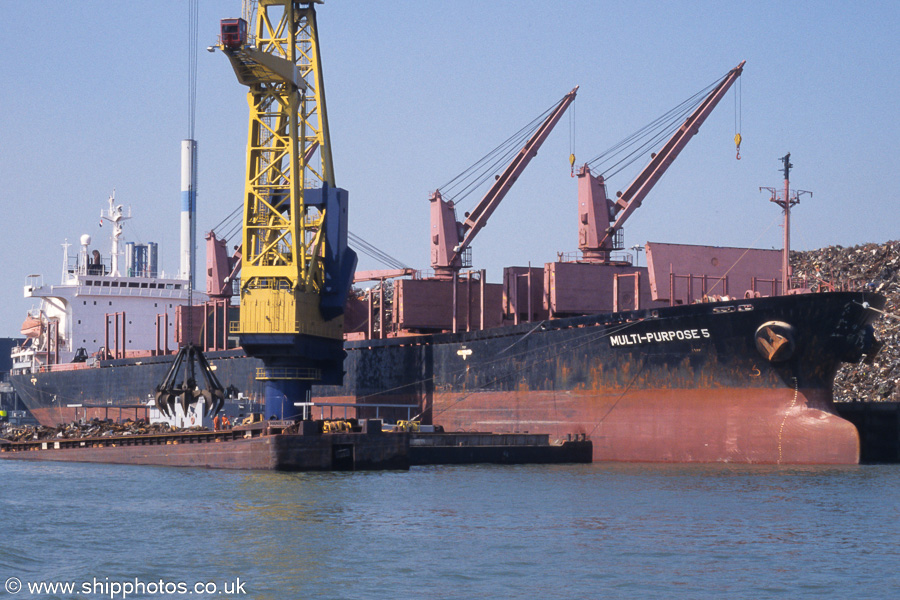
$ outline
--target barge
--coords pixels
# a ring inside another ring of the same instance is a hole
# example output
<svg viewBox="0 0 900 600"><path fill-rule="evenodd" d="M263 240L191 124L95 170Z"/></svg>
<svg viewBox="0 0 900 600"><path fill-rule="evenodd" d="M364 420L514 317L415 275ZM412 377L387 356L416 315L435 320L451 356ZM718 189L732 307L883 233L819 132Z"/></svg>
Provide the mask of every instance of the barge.
<svg viewBox="0 0 900 600"><path fill-rule="evenodd" d="M10 442L0 438L0 459L17 460L77 462L250 470L301 471L408 470L411 465L495 463L510 464L590 463L592 453L591 441L583 436L558 443L550 443L548 435L498 435L482 433L383 432L381 420L370 420L350 430L324 433L322 421L268 421L223 431L187 431L142 435L47 439Z"/></svg>

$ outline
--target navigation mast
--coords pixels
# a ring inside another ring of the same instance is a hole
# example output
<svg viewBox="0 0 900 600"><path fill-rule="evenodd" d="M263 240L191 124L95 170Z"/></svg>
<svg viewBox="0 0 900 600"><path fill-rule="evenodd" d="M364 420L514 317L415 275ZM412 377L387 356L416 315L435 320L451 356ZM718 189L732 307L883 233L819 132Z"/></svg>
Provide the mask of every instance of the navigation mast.
<svg viewBox="0 0 900 600"><path fill-rule="evenodd" d="M777 189L770 187L760 187L760 191L767 190L772 194L770 200L783 208L784 212L784 221L783 225L784 231L782 261L782 294L788 294L791 288L790 279L790 212L792 207L800 202L800 197L804 194L809 194L812 198L812 191L796 190L795 194L791 197L789 178L790 170L793 166L790 162L790 153L778 159L783 163L784 184L783 193L779 197Z"/></svg>

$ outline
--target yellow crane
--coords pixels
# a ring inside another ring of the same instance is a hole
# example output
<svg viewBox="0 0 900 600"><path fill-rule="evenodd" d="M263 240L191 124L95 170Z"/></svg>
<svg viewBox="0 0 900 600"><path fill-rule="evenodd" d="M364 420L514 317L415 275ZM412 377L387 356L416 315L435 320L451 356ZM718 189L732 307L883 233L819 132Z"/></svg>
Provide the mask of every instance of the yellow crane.
<svg viewBox="0 0 900 600"><path fill-rule="evenodd" d="M243 18L222 20L218 48L229 58L239 82L248 87L249 122L243 218L240 341L246 353L264 360L256 378L266 383L266 418L294 418L301 412L296 405L304 402L313 383L340 384L342 377L343 309L356 265L356 255L347 245L347 192L335 186L315 8L322 1L262 0L244 3Z"/></svg>

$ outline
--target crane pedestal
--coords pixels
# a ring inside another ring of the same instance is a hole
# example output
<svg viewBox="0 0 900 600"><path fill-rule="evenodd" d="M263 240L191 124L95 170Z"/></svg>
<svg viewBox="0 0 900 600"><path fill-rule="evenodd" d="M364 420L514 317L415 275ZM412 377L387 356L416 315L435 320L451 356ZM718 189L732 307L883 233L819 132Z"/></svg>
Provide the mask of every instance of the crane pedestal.
<svg viewBox="0 0 900 600"><path fill-rule="evenodd" d="M302 418L302 407L295 404L309 402L309 393L313 384L338 385L342 383L344 352L341 339L331 339L302 334L241 334L241 343L246 353L263 361L264 366L258 369L256 379L264 384L265 396L265 418L288 419Z"/></svg>
<svg viewBox="0 0 900 600"><path fill-rule="evenodd" d="M294 379L269 379L264 381L265 405L264 418L267 420L271 419L288 420L301 419L305 416L301 407L296 406L297 403L308 402L311 388L311 382Z"/></svg>

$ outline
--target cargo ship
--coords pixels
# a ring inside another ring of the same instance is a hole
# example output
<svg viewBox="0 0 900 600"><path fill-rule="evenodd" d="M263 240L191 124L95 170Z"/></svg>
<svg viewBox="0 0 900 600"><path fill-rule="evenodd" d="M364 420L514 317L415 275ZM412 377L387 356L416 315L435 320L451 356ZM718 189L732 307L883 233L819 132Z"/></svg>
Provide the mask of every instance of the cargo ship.
<svg viewBox="0 0 900 600"><path fill-rule="evenodd" d="M647 266L639 266L623 251L622 227L741 72L743 62L695 101L693 112L631 184L613 200L606 197L606 181L586 164L578 169L579 254L539 266L506 267L502 283L487 283L485 272L471 269L470 243L576 95L576 87L528 130L524 146L495 181L478 206L460 221L445 188L430 196L432 275L404 268L356 274L355 282L374 281L378 284L352 295L345 309L344 384L313 386L305 417L403 420L440 425L455 432L548 433L560 439L574 435L593 439L593 460L635 461L852 464L859 461L860 443L856 427L835 414L832 387L838 364L872 357L879 348L871 326L885 298L861 289L815 293L790 279L787 236L783 252L738 248L646 243ZM33 415L46 425L86 418L145 418L149 413L153 392L173 363L173 348L189 342L202 345L228 395L227 412L255 412L263 394L255 376L262 363L245 355L232 331L239 307L230 300L238 261L212 233L207 238L207 295L194 306L184 280L157 277L150 252L129 247L126 272L117 269L118 243L115 237L108 268L83 235L81 250L59 287L30 282L24 293L43 302L22 324L29 341L13 350L12 385ZM784 198L786 237L791 200L786 159ZM110 220L124 214L110 199Z"/></svg>
<svg viewBox="0 0 900 600"><path fill-rule="evenodd" d="M801 294L568 318L464 334L431 336L400 343L396 340L348 344L348 380L355 383L345 400L358 402L391 400L396 403L422 401L429 418L452 430L545 431L558 435L571 432L586 433L594 443L594 460L638 461L780 463L856 463L860 454L857 430L833 411L832 384L839 362L856 361L874 345L868 325L884 302L881 297L865 293L835 292L826 294ZM418 381L411 383L410 370L418 374Z"/></svg>
<svg viewBox="0 0 900 600"><path fill-rule="evenodd" d="M344 386L314 386L312 404L318 418L349 415L356 418L417 419L456 431L545 432L562 439L568 434L586 434L593 440L595 460L646 461L718 461L760 463L856 463L860 454L857 429L836 414L832 402L833 379L840 362L854 362L878 350L871 326L884 297L863 291L763 295L750 289L737 298L698 294L693 300L657 282L659 271L670 284L685 279L667 272L678 256L692 266L720 264L713 272L693 273L694 288L703 287L739 253L749 255L772 272L779 252L647 243L648 267L556 262L539 269L507 268L504 286L476 278L445 282L411 278L392 281L393 302L380 306L377 293L354 299L354 314L367 313L347 335ZM25 405L43 425L88 418L147 418L154 389L171 366L176 325L183 325L183 280L154 277L152 272L129 271L125 276L92 265L85 247L61 286L30 286L26 292L45 301L22 326L33 336L13 350L14 368L9 378ZM238 348L222 349L207 343L209 358L230 395L226 408L233 416L254 411L263 398L254 376L261 363ZM446 294L457 288L456 309L420 311L415 294L436 286ZM567 279L591 283L590 303L617 307L580 316L564 316L586 299L565 292ZM152 311L163 303L176 312L171 324ZM545 271L556 287L528 284ZM777 280L752 276L748 285L777 286ZM204 304L204 324L224 318ZM637 283L646 276L650 286L610 285L629 278ZM132 348L148 330L155 345ZM103 345L89 357L83 345L97 339ZM127 342L116 342L116 311ZM450 331L426 333L442 320ZM538 300L544 295L551 301L547 310ZM617 297L602 292L618 286ZM729 282L742 274L732 269Z"/></svg>
<svg viewBox="0 0 900 600"><path fill-rule="evenodd" d="M187 277L165 275L158 267L156 243L139 244L122 241L124 221L132 218L131 209L117 202L113 193L99 223L111 223L108 254L91 247L93 237L81 234L78 252L70 255L69 244L64 244L64 268L60 283L47 285L39 275L30 275L23 294L40 302L27 313L20 330L26 341L11 349L10 381L22 402L40 424L51 426L76 420L96 418L121 420L149 417L154 390L171 367L175 349L188 326L187 311L192 294ZM236 414L254 412L255 359L247 359L241 351L211 353L214 366L226 381L233 382L228 391L229 409ZM199 301L208 303L205 294L196 294ZM120 269L120 254L126 258Z"/></svg>

